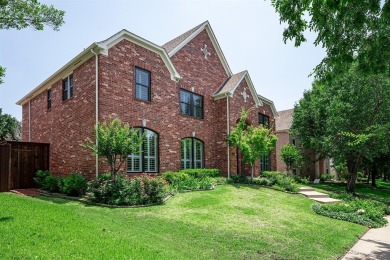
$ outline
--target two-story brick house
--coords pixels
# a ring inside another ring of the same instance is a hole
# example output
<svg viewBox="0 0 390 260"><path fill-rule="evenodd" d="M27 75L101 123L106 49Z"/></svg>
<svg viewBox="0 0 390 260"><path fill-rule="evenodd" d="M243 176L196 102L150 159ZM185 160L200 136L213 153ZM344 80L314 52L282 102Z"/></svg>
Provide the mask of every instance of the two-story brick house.
<svg viewBox="0 0 390 260"><path fill-rule="evenodd" d="M249 119L252 124L266 123L274 128L274 118L277 113L272 101L258 95L247 71L233 74L230 69L209 23L207 21L161 46L157 45L125 30L123 30L103 41L92 44L16 103L23 107L23 128L22 137L24 141L46 142L51 144L50 170L56 174L65 175L76 170L92 176L97 172L107 171L107 164L91 155L90 151L80 146L87 138L94 139L94 127L97 121L104 121L111 117L118 117L123 121L147 133L142 153L129 156L123 171L130 173L154 173L185 168L219 168L225 173L234 174L245 170L235 149L227 147L226 136L238 120L241 110L254 107ZM260 169L276 169L276 157L274 151L269 156L256 164L256 172L260 173Z"/></svg>

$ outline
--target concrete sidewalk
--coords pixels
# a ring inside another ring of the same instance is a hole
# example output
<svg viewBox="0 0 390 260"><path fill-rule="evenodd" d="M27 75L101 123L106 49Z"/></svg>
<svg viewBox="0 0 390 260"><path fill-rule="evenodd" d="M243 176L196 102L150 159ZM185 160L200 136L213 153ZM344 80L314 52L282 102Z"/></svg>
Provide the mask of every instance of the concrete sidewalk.
<svg viewBox="0 0 390 260"><path fill-rule="evenodd" d="M342 259L344 260L377 259L390 259L390 224L387 224L386 226L381 228L371 229L358 241ZM385 217L388 221L390 223L390 216Z"/></svg>

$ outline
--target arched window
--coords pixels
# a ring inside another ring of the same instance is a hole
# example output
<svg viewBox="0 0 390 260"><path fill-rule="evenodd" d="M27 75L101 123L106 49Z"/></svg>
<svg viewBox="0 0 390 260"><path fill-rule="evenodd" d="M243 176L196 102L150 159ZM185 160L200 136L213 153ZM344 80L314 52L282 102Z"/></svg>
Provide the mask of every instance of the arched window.
<svg viewBox="0 0 390 260"><path fill-rule="evenodd" d="M127 172L137 173L140 172L148 172L152 173L154 172L158 172L158 134L150 129L142 128L136 128L139 129L139 135L145 134L145 138L142 146L139 147L139 153L130 155L127 161Z"/></svg>
<svg viewBox="0 0 390 260"><path fill-rule="evenodd" d="M183 138L181 141L181 168L184 169L200 168L204 168L204 145L202 141L198 139L194 138Z"/></svg>

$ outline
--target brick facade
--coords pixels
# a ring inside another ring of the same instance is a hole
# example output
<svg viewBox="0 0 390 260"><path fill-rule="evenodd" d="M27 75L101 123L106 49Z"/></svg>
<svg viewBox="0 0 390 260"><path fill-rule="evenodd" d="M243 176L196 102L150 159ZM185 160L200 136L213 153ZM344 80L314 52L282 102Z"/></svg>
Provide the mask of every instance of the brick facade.
<svg viewBox="0 0 390 260"><path fill-rule="evenodd" d="M99 102L99 121L104 121L111 117L117 117L135 127L143 127L142 121L146 120L146 128L158 133L159 172L180 170L181 166L181 138L194 137L204 142L205 168L218 168L227 174L227 102L226 98L215 100L213 95L230 76L217 54L217 50L205 28L169 58L182 78L178 82L172 80L170 72L161 56L155 52L128 40L124 39L109 47L107 55L98 54ZM42 92L23 104L23 141L46 142L51 144L51 160L50 169L54 174L65 175L73 171L83 172L92 177L95 173L95 160L90 151L80 146L87 138L94 140L93 130L95 121L95 58L93 56L73 69L74 93L71 99L62 102L62 79L68 75L64 74L53 83L46 86L52 93L52 108L47 110L47 90ZM265 103L257 108L251 95L245 100L240 93L245 90L250 93L248 83L243 79L232 96L228 98L230 127L235 126L242 109L254 108L249 117L254 126L258 126L258 112L270 117L271 126L274 127L274 118L271 106ZM203 96L204 118L200 119L180 114L180 88ZM151 101L143 101L135 98L135 67L150 71L151 79ZM230 167L232 175L237 172L236 149L230 149ZM276 154L271 152L271 169L276 169ZM200 50L206 44L211 55L206 58ZM102 160L99 167L100 171L108 171L108 165ZM256 173L259 174L259 163L256 163Z"/></svg>

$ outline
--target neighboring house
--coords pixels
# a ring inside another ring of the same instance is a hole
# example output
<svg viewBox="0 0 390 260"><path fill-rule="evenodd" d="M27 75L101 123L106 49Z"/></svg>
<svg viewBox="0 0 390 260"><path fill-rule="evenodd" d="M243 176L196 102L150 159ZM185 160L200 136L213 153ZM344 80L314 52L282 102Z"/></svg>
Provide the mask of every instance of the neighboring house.
<svg viewBox="0 0 390 260"><path fill-rule="evenodd" d="M294 109L290 109L288 110L278 111L279 117L276 118L276 129L275 133L278 138L276 146L277 171L286 171L286 165L281 159L280 154L282 146L286 144L294 144L298 148L302 150L301 146L298 139L290 135L290 129L292 125L293 115ZM306 163L299 169L295 170L297 174L307 177L311 179L318 179L321 174L334 173L334 171L331 167L331 160L328 158L317 160L313 152L308 150L303 151L306 156Z"/></svg>
<svg viewBox="0 0 390 260"><path fill-rule="evenodd" d="M266 121L273 128L276 111L272 102L257 94L248 72L232 73L212 30L207 21L165 44L160 46L127 31L123 30L103 41L92 44L16 103L23 107L23 141L50 142L50 169L54 174L65 175L73 171L83 172L92 177L97 172L108 171L108 165L92 156L90 151L80 146L88 138L94 140L93 129L97 121L103 122L111 117L116 117L147 134L140 154L130 155L122 170L128 173L154 173L179 170L183 168L219 168L226 174L244 173L249 174L235 149L227 147L226 137L231 128L235 126L242 109L256 108L250 113L249 122L256 126ZM276 169L276 152L271 152L270 156L261 162L256 162L256 174L263 170Z"/></svg>

